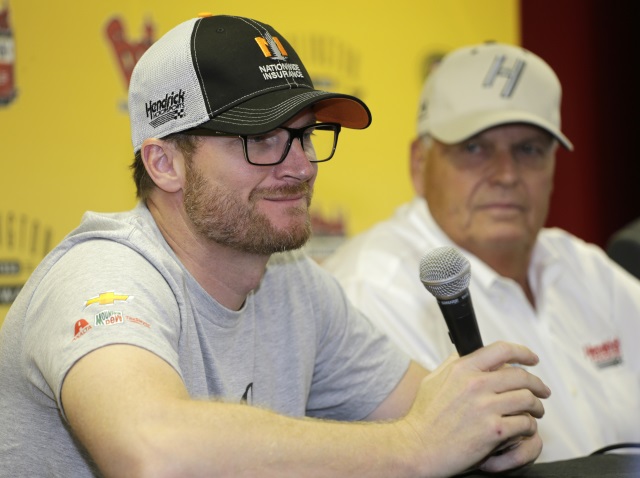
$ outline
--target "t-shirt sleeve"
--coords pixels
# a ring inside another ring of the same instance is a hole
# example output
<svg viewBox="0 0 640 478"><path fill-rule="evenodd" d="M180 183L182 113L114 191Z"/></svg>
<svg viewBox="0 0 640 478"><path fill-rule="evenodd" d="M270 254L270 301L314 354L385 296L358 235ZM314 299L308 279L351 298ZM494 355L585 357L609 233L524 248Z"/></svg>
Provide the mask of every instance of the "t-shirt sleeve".
<svg viewBox="0 0 640 478"><path fill-rule="evenodd" d="M347 298L335 279L325 271L321 271L321 285L317 285L317 296L322 298L321 307L323 317L317 322L322 325L318 335L318 353L307 413L312 416L321 416L333 419L350 420L359 420L364 418L376 409L393 390L404 375L409 365L409 357L398 348L388 337L379 331Z"/></svg>
<svg viewBox="0 0 640 478"><path fill-rule="evenodd" d="M157 269L138 253L128 247L109 240L92 240L75 245L50 269L31 299L25 322L25 348L30 364L30 383L58 403L58 407L62 410L60 395L63 381L68 371L80 358L97 349L112 344L129 344L146 349L162 358L179 372L178 347L180 316L174 293Z"/></svg>

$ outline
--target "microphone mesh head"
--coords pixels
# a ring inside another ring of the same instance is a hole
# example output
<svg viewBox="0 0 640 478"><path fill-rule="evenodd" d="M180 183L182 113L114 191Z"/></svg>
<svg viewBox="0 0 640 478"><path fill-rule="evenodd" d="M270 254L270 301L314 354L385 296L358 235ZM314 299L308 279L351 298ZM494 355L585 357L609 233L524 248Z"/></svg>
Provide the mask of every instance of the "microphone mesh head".
<svg viewBox="0 0 640 478"><path fill-rule="evenodd" d="M443 300L452 299L460 295L468 288L470 280L470 263L456 248L449 246L444 246L432 250L425 254L421 260L420 265L420 278L426 289L438 299Z"/></svg>

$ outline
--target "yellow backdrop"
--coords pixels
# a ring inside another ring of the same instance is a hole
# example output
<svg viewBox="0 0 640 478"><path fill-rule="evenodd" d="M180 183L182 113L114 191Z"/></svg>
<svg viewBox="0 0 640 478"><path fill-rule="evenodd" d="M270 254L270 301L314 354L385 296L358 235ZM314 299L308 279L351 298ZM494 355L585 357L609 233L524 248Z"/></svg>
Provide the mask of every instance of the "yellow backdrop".
<svg viewBox="0 0 640 478"><path fill-rule="evenodd" d="M0 323L12 299L44 254L78 223L85 210L108 211L129 209L135 205L135 192L128 168L132 158L126 102L127 67L135 58L120 53L140 50L178 23L204 11L253 17L274 26L296 49L319 87L360 95L373 110L373 125L366 131L344 130L336 158L321 166L312 210L320 222L337 223L342 234L353 235L392 213L395 207L412 196L408 173L408 145L414 133L414 117L421 84L431 59L459 45L491 39L519 43L518 0L398 0L391 2L328 0L317 2L240 0L161 2L150 0L112 0L104 2L0 0L0 99Z"/></svg>

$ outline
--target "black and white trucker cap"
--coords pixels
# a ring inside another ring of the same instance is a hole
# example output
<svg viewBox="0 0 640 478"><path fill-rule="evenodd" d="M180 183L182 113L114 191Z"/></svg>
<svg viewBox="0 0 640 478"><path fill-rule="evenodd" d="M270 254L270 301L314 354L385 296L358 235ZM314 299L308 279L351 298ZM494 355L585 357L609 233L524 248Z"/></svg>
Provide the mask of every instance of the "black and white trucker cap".
<svg viewBox="0 0 640 478"><path fill-rule="evenodd" d="M303 109L312 106L318 120L324 122L336 122L347 128L364 129L371 124L371 113L363 101L349 95L316 90L308 73L294 49L279 33L270 26L249 18L222 15L210 16L205 15L181 23L165 34L146 51L134 67L129 88L129 110L134 151L138 152L145 138L154 137L159 138L195 127L231 134L259 134L272 130L290 119Z"/></svg>

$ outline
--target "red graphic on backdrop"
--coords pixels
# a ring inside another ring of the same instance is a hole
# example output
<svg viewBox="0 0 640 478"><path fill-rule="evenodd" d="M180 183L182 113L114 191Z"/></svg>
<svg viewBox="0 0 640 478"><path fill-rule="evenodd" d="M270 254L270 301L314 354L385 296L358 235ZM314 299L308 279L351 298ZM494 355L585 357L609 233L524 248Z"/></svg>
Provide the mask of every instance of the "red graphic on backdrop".
<svg viewBox="0 0 640 478"><path fill-rule="evenodd" d="M144 26L144 37L138 42L134 42L127 39L124 29L123 23L120 18L113 18L108 22L105 30L107 38L111 44L125 82L125 87L128 88L132 72L135 65L142 55L154 42L154 27L148 20Z"/></svg>
<svg viewBox="0 0 640 478"><path fill-rule="evenodd" d="M345 220L341 214L336 218L331 219L324 216L320 213L312 210L311 217L311 221L313 233L316 235L333 236L346 236L346 229Z"/></svg>
<svg viewBox="0 0 640 478"><path fill-rule="evenodd" d="M15 98L16 94L14 71L15 69L15 50L13 32L10 25L9 18L9 8L7 3L0 12L0 105L5 105L11 102Z"/></svg>

